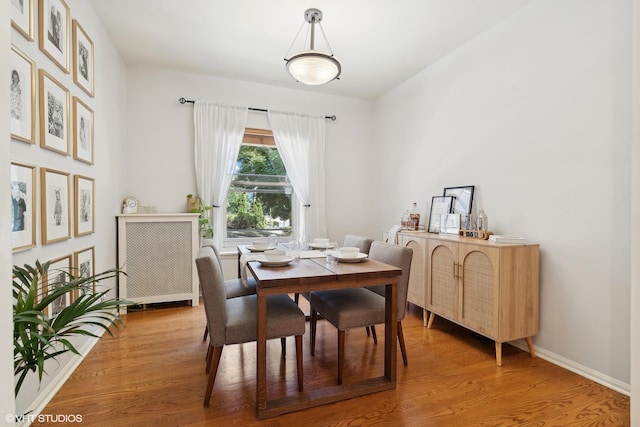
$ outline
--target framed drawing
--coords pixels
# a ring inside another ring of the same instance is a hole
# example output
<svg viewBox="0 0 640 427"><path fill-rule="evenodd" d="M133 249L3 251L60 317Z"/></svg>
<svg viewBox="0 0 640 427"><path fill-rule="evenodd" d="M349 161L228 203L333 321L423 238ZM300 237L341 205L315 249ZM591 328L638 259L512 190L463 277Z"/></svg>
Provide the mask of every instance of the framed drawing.
<svg viewBox="0 0 640 427"><path fill-rule="evenodd" d="M91 109L77 97L73 96L74 147L73 154L75 159L86 163L93 164L94 133L93 129L94 115Z"/></svg>
<svg viewBox="0 0 640 427"><path fill-rule="evenodd" d="M444 196L451 196L455 197L451 212L463 215L470 215L472 211L472 207L474 192L474 186L462 186L460 187L448 187L444 188Z"/></svg>
<svg viewBox="0 0 640 427"><path fill-rule="evenodd" d="M35 63L17 48L13 45L10 54L10 119L11 137L31 144L35 144L36 97L35 99Z"/></svg>
<svg viewBox="0 0 640 427"><path fill-rule="evenodd" d="M36 235L35 231L36 219L35 211L36 201L35 194L36 174L35 167L15 162L12 162L10 174L11 184L11 195L12 229L11 236L12 248L14 252L36 247Z"/></svg>
<svg viewBox="0 0 640 427"><path fill-rule="evenodd" d="M42 243L47 244L68 239L71 237L70 228L70 199L69 195L70 179L68 173L45 168L41 168L41 209Z"/></svg>
<svg viewBox="0 0 640 427"><path fill-rule="evenodd" d="M94 75L93 71L94 55L94 46L92 41L75 18L72 23L73 65L73 74L74 82L84 90L90 97L94 97Z"/></svg>
<svg viewBox="0 0 640 427"><path fill-rule="evenodd" d="M440 233L445 234L459 234L460 228L460 222L461 214L445 214L440 216Z"/></svg>
<svg viewBox="0 0 640 427"><path fill-rule="evenodd" d="M440 220L442 215L450 214L453 203L454 197L450 196L433 196L432 199L430 214L429 219L428 232L433 233L440 233Z"/></svg>
<svg viewBox="0 0 640 427"><path fill-rule="evenodd" d="M12 26L28 40L33 41L33 0L11 0L11 20Z"/></svg>
<svg viewBox="0 0 640 427"><path fill-rule="evenodd" d="M48 270L42 281L43 286L40 295L43 298L68 283L71 270L71 255L67 255L50 261L50 265ZM57 316L63 309L71 304L73 296L71 292L67 292L50 303L45 310L46 315L51 318Z"/></svg>
<svg viewBox="0 0 640 427"><path fill-rule="evenodd" d="M70 26L69 17L69 8L63 0L39 0L39 48L43 52L67 74L69 71L69 30Z"/></svg>
<svg viewBox="0 0 640 427"><path fill-rule="evenodd" d="M80 236L94 233L94 214L95 210L94 205L94 179L78 175L74 175L74 199L75 203L74 220L74 226L75 236Z"/></svg>
<svg viewBox="0 0 640 427"><path fill-rule="evenodd" d="M90 247L74 253L74 269L73 276L87 278L95 275L95 260L94 247ZM76 290L75 299L88 292L95 293L95 282L92 282L89 288L89 284L85 289L80 289Z"/></svg>
<svg viewBox="0 0 640 427"><path fill-rule="evenodd" d="M45 71L41 68L39 71L40 95L40 146L65 155L69 154L69 96L69 91L61 84Z"/></svg>

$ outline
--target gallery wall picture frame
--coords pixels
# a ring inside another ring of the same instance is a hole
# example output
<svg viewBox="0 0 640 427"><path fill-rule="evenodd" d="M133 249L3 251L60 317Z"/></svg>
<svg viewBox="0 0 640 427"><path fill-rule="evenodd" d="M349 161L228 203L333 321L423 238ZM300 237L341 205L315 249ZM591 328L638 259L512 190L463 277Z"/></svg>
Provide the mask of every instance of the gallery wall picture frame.
<svg viewBox="0 0 640 427"><path fill-rule="evenodd" d="M36 71L35 62L16 47L12 45L10 55L10 119L11 137L18 140L32 144L35 144L36 120Z"/></svg>
<svg viewBox="0 0 640 427"><path fill-rule="evenodd" d="M452 196L433 196L430 211L428 230L426 230L430 233L440 233L440 219L442 215L450 214L453 205L454 197Z"/></svg>
<svg viewBox="0 0 640 427"><path fill-rule="evenodd" d="M48 244L69 239L71 238L70 191L70 178L69 173L47 168L40 168L41 178L41 216L42 244Z"/></svg>
<svg viewBox="0 0 640 427"><path fill-rule="evenodd" d="M33 17L33 0L11 0L11 19L12 27L14 28L28 40L32 42L34 38Z"/></svg>
<svg viewBox="0 0 640 427"><path fill-rule="evenodd" d="M94 45L91 39L84 30L78 21L74 19L72 23L73 67L73 78L75 83L87 93L90 97L94 97Z"/></svg>
<svg viewBox="0 0 640 427"><path fill-rule="evenodd" d="M94 247L89 247L84 249L74 252L74 259L73 276L87 278L95 275L95 252ZM77 289L75 293L75 299L87 292L95 293L95 281L93 281L90 287L88 286L84 289Z"/></svg>
<svg viewBox="0 0 640 427"><path fill-rule="evenodd" d="M73 112L74 134L74 144L73 155L74 159L90 164L94 164L94 112L83 102L79 98L74 96L73 99Z"/></svg>
<svg viewBox="0 0 640 427"><path fill-rule="evenodd" d="M94 179L84 176L78 175L74 175L74 232L75 236L81 236L94 233L94 220L95 206Z"/></svg>
<svg viewBox="0 0 640 427"><path fill-rule="evenodd" d="M39 301L59 286L63 286L69 282L69 277L72 267L72 256L69 254L50 261L49 269L42 279L42 287L39 293ZM68 292L50 303L45 309L45 313L49 318L56 316L66 307L70 305L74 298L73 292Z"/></svg>
<svg viewBox="0 0 640 427"><path fill-rule="evenodd" d="M38 11L39 19L39 48L44 53L58 66L66 73L69 73L69 51L70 17L69 8L64 0L39 0L39 7Z"/></svg>
<svg viewBox="0 0 640 427"><path fill-rule="evenodd" d="M10 175L12 197L11 195L12 225L11 239L13 252L16 252L32 248L36 246L36 233L35 229L36 225L36 167L31 165L24 164L16 162L11 162Z"/></svg>
<svg viewBox="0 0 640 427"><path fill-rule="evenodd" d="M39 110L40 118L40 143L41 147L57 152L64 155L69 155L69 117L70 95L68 89L59 82L43 69L39 69L39 76L40 96L39 102L40 106Z"/></svg>
<svg viewBox="0 0 640 427"><path fill-rule="evenodd" d="M446 196L454 196L455 198L452 208L451 213L456 213L462 215L470 215L472 212L472 207L474 194L474 190L475 186L471 185L472 186L445 187L443 195Z"/></svg>

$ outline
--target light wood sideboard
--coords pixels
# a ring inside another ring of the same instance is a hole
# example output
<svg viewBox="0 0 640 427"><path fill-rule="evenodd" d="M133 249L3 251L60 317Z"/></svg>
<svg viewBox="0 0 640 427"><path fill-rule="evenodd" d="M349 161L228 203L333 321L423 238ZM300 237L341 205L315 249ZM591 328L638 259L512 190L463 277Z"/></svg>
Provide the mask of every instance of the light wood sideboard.
<svg viewBox="0 0 640 427"><path fill-rule="evenodd" d="M534 243L520 244L496 244L483 240L450 235L408 231L401 231L397 237L397 243L414 249L414 257L410 275L409 300L423 308L426 322L426 310L430 313L426 327L431 328L437 315L445 318L493 340L495 344L496 364L502 366L502 343L525 338L532 358L536 355L531 338L539 332L539 245Z"/></svg>

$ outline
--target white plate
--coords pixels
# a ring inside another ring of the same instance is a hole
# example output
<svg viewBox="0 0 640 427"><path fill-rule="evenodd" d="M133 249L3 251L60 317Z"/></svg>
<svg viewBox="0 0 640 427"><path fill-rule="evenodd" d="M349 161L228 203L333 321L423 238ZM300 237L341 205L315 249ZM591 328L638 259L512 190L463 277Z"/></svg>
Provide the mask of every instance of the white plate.
<svg viewBox="0 0 640 427"><path fill-rule="evenodd" d="M293 258L285 258L284 260L278 261L258 260L257 260L262 266L269 267L276 267L283 266L287 265L295 259Z"/></svg>
<svg viewBox="0 0 640 427"><path fill-rule="evenodd" d="M276 248L275 246L271 246L264 248L255 248L254 246L250 245L248 245L247 248L248 249L252 252L263 252L268 250L272 250Z"/></svg>
<svg viewBox="0 0 640 427"><path fill-rule="evenodd" d="M328 243L314 243L312 242L307 245L310 247L316 249L327 249L331 247L332 246Z"/></svg>
<svg viewBox="0 0 640 427"><path fill-rule="evenodd" d="M355 263L360 262L368 258L368 255L365 253L360 253L355 257L340 257L338 251L333 251L335 252L330 253L337 258L336 259L340 262Z"/></svg>

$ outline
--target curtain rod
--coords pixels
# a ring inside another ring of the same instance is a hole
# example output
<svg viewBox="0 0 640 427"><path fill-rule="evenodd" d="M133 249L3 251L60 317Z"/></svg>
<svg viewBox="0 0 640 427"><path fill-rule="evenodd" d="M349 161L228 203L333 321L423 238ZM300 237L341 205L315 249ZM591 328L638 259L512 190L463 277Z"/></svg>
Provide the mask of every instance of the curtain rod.
<svg viewBox="0 0 640 427"><path fill-rule="evenodd" d="M188 100L183 97L182 96L179 100L180 104L191 103L195 103L195 101L193 100ZM249 107L248 110L252 111L261 112L268 112L268 110L266 109L253 108ZM334 115L330 116L325 116L325 119L329 119L333 121L334 121L338 118Z"/></svg>

